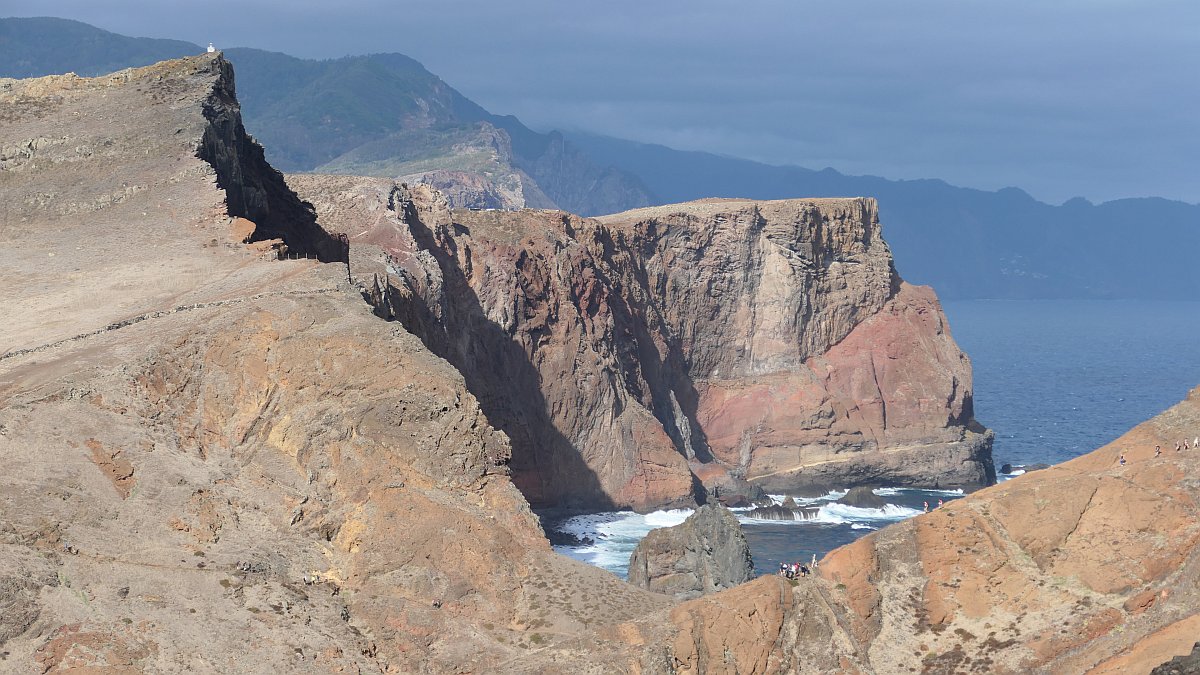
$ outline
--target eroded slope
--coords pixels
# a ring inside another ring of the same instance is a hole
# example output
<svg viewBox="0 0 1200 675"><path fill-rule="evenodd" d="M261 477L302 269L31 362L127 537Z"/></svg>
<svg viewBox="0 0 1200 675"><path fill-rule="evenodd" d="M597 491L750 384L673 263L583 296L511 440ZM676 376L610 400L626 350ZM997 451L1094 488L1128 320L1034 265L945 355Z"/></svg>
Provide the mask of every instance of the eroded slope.
<svg viewBox="0 0 1200 675"><path fill-rule="evenodd" d="M331 241L243 133L229 68L219 55L204 55L90 80L71 77L3 82L1 202L4 206L1 291L5 317L0 342L0 671L35 672L92 669L120 672L453 672L502 669L507 660L666 605L668 600L625 585L609 574L553 554L527 504L508 478L509 439L491 426L458 372L399 326L381 321L347 282L344 264L278 259L279 250L304 253L310 244ZM285 241L243 245L256 232ZM612 648L600 663L627 658ZM230 213L259 217L257 225Z"/></svg>

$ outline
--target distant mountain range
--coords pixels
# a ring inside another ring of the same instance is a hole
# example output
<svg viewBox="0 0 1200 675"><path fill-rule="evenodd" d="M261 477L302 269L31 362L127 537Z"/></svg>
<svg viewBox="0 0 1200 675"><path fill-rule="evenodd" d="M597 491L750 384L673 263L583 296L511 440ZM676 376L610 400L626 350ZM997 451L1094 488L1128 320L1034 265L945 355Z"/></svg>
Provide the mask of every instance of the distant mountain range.
<svg viewBox="0 0 1200 675"><path fill-rule="evenodd" d="M413 59L399 54L379 54L320 61L246 48L223 50L235 66L246 125L267 148L268 159L282 170L386 176L433 183L457 202L467 206L557 208L588 215L715 196L762 198L868 196L879 199L885 234L905 279L934 286L943 298L1133 298L1200 299L1200 206L1157 198L1127 199L1095 204L1079 198L1058 206L1042 203L1015 187L992 192L956 187L940 180L899 181L762 163L582 133L535 133L514 117L494 115L460 94ZM120 36L79 22L50 18L0 19L0 77L29 77L70 71L91 76L202 51L188 42Z"/></svg>

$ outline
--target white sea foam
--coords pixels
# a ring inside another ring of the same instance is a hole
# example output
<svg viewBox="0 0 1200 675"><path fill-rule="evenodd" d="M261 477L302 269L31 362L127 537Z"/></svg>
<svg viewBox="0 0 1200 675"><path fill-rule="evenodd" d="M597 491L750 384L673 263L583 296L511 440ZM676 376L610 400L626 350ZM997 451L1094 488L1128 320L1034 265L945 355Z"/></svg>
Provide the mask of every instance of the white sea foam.
<svg viewBox="0 0 1200 675"><path fill-rule="evenodd" d="M557 552L610 571L622 577L626 575L629 558L636 545L650 530L680 524L694 511L690 509L674 509L641 514L630 511L587 514L573 517L559 524L556 529L583 539L591 539L594 543L581 546L554 546Z"/></svg>
<svg viewBox="0 0 1200 675"><path fill-rule="evenodd" d="M935 496L960 496L964 494L963 489L944 490L936 489L903 488L891 487L885 487L872 490L875 495L883 497L895 496L907 493L910 494L919 494Z"/></svg>
<svg viewBox="0 0 1200 675"><path fill-rule="evenodd" d="M626 576L629 557L639 541L652 529L680 524L693 513L693 509L674 509L641 514L630 511L589 514L573 517L559 524L556 529L583 539L589 539L594 543L578 546L555 546L556 551L610 571L622 577ZM813 527L846 526L854 530L876 530L883 526L922 513L919 509L891 503L879 508L856 507L836 502L847 493L839 489L818 497L794 499L797 504L809 508L797 511L798 520L773 520L750 517L752 507L730 509L742 524L750 527L773 525L793 526L798 528ZM881 488L874 491L880 497L925 495L930 497L962 495L962 490L910 490L894 488ZM779 506L788 498L783 495L770 495L772 502Z"/></svg>
<svg viewBox="0 0 1200 675"><path fill-rule="evenodd" d="M876 521L896 521L917 515L922 512L916 509L892 504L886 504L881 508L856 507L838 503L831 503L820 507L820 513L828 517L841 519L841 522Z"/></svg>
<svg viewBox="0 0 1200 675"><path fill-rule="evenodd" d="M835 501L845 496L849 492L846 490L833 490L823 495L816 497L790 497L796 504L800 506L810 505L824 502ZM782 505L790 496L786 495L767 494L775 505Z"/></svg>

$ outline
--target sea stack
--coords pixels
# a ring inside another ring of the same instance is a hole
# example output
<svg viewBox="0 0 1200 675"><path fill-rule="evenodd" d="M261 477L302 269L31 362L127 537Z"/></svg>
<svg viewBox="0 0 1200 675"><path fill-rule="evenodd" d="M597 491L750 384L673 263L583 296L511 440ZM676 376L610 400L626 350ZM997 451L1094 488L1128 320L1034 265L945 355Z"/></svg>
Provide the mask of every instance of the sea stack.
<svg viewBox="0 0 1200 675"><path fill-rule="evenodd" d="M637 586L685 600L733 587L753 577L753 565L748 543L735 516L724 506L706 503L679 525L652 530L638 545L631 556L629 566L629 582Z"/></svg>

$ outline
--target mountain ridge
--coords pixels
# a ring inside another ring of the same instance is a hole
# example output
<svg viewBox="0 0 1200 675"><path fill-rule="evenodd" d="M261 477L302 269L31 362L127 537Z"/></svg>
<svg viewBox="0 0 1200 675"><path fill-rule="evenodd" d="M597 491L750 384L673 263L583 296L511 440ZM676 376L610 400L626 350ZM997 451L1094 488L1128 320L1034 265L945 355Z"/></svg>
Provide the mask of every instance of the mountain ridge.
<svg viewBox="0 0 1200 675"><path fill-rule="evenodd" d="M575 132L567 136L602 162L611 162L642 177L661 200L674 201L717 196L769 199L798 193L814 197L868 194L878 199L887 217L888 239L896 255L898 267L912 282L933 285L943 298L1017 299L1022 298L1141 298L1192 299L1200 297L1200 284L1195 275L1182 274L1200 247L1200 205L1154 197L1127 198L1094 204L1078 197L1058 206L1041 202L1019 188L1010 187L992 191L955 186L942 179L893 180L874 176L847 176L830 168L816 170L795 166L775 166L698 151L679 151L663 146ZM1145 237L1126 236L1132 227L1140 227Z"/></svg>
<svg viewBox="0 0 1200 675"><path fill-rule="evenodd" d="M1096 204L1077 198L1057 206L1038 201L1017 187L991 191L959 187L941 179L891 180L874 176L846 176L834 170L774 165L576 132L535 133L511 115L494 115L470 101L408 56L389 54L314 61L246 48L227 50L240 64L247 127L266 144L268 158L285 170L369 173L438 185L462 206L505 208L556 206L585 216L613 213L643 206L721 196L762 199L870 195L880 201L898 268L913 283L933 285L944 299L1192 299L1200 297L1200 276L1188 273L1200 248L1200 206L1154 197L1120 199ZM189 43L128 38L63 19L0 19L0 75L46 74L55 69L91 74L116 65L116 57L100 58L95 49L47 51L46 47L89 28L92 42L108 40L125 61L150 59L146 44L159 49L200 50ZM416 102L430 103L443 112L422 121ZM387 160L373 164L356 159L369 153ZM354 75L341 83L329 68ZM396 112L408 111L409 124L398 124Z"/></svg>
<svg viewBox="0 0 1200 675"><path fill-rule="evenodd" d="M552 206L588 215L648 204L654 199L637 178L610 167L596 166L558 133L540 134L529 129L513 116L493 115L465 97L412 58L399 53L381 53L322 60L305 59L252 48L236 47L222 50L238 67L239 88L248 129L265 145L268 159L281 170L376 174L419 181L426 172L445 169L471 171L508 186L506 208ZM46 18L0 20L0 77L29 77L71 71L90 77L205 51L193 43L126 37L71 20ZM372 152L372 146L387 145L399 134L406 142L389 146L396 161L379 165L354 162L354 153ZM461 154L461 146L486 147L496 133L506 136L509 152ZM398 165L410 172L406 176L388 172ZM74 50L76 44L96 45L94 50ZM537 183L525 190L518 187L529 180Z"/></svg>

